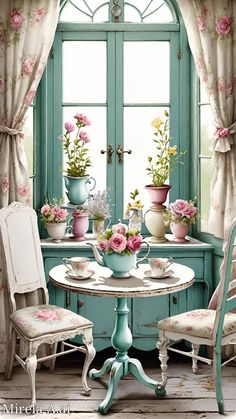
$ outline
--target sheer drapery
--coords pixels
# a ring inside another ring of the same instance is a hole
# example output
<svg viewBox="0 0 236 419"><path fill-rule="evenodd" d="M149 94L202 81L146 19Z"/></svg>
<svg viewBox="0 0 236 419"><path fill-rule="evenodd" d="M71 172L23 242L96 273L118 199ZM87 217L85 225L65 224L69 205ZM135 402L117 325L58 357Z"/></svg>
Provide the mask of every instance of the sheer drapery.
<svg viewBox="0 0 236 419"><path fill-rule="evenodd" d="M235 145L236 135L236 90L235 86L236 80L236 46L235 42L236 34L235 26L236 4L235 0L177 0L186 26L189 43L200 79L205 86L214 117L215 131L213 135L214 139L212 143L214 172L210 187L211 197L208 227L209 232L220 238L224 238L236 214L236 149Z"/></svg>
<svg viewBox="0 0 236 419"><path fill-rule="evenodd" d="M13 201L30 202L29 178L27 161L24 146L24 121L27 110L34 98L42 75L53 40L58 19L60 0L0 0L0 207L4 207ZM6 276L4 270L4 261L0 259L0 317L0 371L4 370L6 359L6 354L8 307ZM37 296L31 298L38 298Z"/></svg>

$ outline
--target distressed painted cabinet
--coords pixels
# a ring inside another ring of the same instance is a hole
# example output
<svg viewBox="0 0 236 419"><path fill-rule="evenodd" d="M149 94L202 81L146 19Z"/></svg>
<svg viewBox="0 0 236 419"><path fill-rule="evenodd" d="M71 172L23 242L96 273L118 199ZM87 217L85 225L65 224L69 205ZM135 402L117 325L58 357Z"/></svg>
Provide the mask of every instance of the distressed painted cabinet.
<svg viewBox="0 0 236 419"><path fill-rule="evenodd" d="M146 350L150 350L155 349L157 337L157 331L156 324L161 319L185 311L201 307L206 307L212 292L212 246L192 238L188 244L177 244L173 243L157 244L150 243L151 246L150 257L167 257L172 256L176 262L187 265L195 271L195 282L193 286L185 290L172 294L159 297L145 298L136 298L129 302L129 321L133 336L133 346L139 349ZM115 311L113 317L111 314L116 303L114 299L95 297L66 292L49 284L50 303L59 305L68 308L85 316L94 322L94 332L95 346L98 351L110 346L110 338L114 328L115 316ZM41 245L43 254L46 278L51 268L61 263L62 257L87 256L94 260L91 248L83 242L74 242L69 238L58 244L52 243L49 239L41 240ZM88 236L88 241L92 240Z"/></svg>

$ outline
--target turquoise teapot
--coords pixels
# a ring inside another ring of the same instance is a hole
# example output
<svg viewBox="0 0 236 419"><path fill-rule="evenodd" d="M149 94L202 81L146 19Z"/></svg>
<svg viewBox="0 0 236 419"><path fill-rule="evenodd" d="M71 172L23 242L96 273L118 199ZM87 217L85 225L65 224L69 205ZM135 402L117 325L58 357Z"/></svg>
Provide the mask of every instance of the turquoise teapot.
<svg viewBox="0 0 236 419"><path fill-rule="evenodd" d="M99 252L97 246L92 243L86 243L92 247L94 254L96 260L99 265L109 268L112 272L112 276L118 278L127 278L131 276L130 272L133 268L137 268L139 263L147 258L150 251L150 246L146 241L142 241L142 243L146 244L148 248L145 256L141 258L137 258L137 253L132 253L128 255L126 254L121 254L114 252L109 254L105 252L102 256Z"/></svg>

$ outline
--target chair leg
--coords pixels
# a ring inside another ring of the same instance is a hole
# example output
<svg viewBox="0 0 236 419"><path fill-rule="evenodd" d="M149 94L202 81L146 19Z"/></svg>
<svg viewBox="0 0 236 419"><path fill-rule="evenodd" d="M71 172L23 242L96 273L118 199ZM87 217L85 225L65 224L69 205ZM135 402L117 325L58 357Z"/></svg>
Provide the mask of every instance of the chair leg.
<svg viewBox="0 0 236 419"><path fill-rule="evenodd" d="M82 336L83 343L85 344L86 348L86 355L82 372L82 385L84 388L86 393L90 393L91 389L87 384L87 375L89 367L91 363L95 356L96 352L95 347L94 349L93 343L92 328L85 330Z"/></svg>
<svg viewBox="0 0 236 419"><path fill-rule="evenodd" d="M16 332L12 326L10 326L10 338L8 344L8 353L6 366L5 373L5 378L6 380L10 380L12 376L13 365L14 363L16 346L17 336Z"/></svg>
<svg viewBox="0 0 236 419"><path fill-rule="evenodd" d="M159 356L161 372L162 381L159 383L159 387L163 388L164 389L166 385L167 381L167 368L168 370L167 362L169 358L167 354L167 348L169 340L166 336L165 337L164 331L160 330L159 335L159 342L157 343L157 347L159 350Z"/></svg>
<svg viewBox="0 0 236 419"><path fill-rule="evenodd" d="M220 414L224 414L224 401L222 392L221 373L221 347L219 348L215 347L214 349L213 358L213 371L215 382L216 396L218 407L219 412Z"/></svg>
<svg viewBox="0 0 236 419"><path fill-rule="evenodd" d="M196 358L192 358L192 370L194 374L197 373L198 368L197 364L198 360ZM199 351L200 345L194 344L192 342L192 354L197 356Z"/></svg>
<svg viewBox="0 0 236 419"><path fill-rule="evenodd" d="M37 366L37 358L35 354L31 355L31 353L27 358L25 362L26 366L26 370L28 374L30 382L31 388L31 405L35 405L36 403L35 381L35 374Z"/></svg>
<svg viewBox="0 0 236 419"><path fill-rule="evenodd" d="M55 368L56 357L54 357L53 359L52 357L49 368L49 372L52 373L54 372ZM51 350L51 355L56 354L57 352L58 342L56 342L52 345Z"/></svg>

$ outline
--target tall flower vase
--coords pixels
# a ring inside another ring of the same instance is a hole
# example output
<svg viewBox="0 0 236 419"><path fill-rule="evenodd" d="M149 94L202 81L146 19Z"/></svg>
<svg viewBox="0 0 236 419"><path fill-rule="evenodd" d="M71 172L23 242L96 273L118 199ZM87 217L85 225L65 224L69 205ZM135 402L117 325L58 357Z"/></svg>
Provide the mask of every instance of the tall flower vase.
<svg viewBox="0 0 236 419"><path fill-rule="evenodd" d="M63 239L66 233L67 223L65 222L61 222L63 223L47 223L45 224L48 234L52 239L53 242L58 243Z"/></svg>
<svg viewBox="0 0 236 419"><path fill-rule="evenodd" d="M66 194L68 198L70 203L74 205L80 205L84 204L88 197L90 192L91 191L95 188L96 184L95 178L86 176L82 177L73 177L65 175L64 176L65 186L67 190Z"/></svg>
<svg viewBox="0 0 236 419"><path fill-rule="evenodd" d="M165 236L167 229L164 223L164 219L163 214L165 213L166 207L163 203L166 201L168 192L172 185L165 185L158 187L151 185L146 185L144 189L148 189L150 200L153 204L146 212L144 215L144 221L146 226L148 230L152 236L151 241L158 243L163 243L168 241Z"/></svg>
<svg viewBox="0 0 236 419"><path fill-rule="evenodd" d="M190 225L189 224L177 223L171 223L170 225L170 229L174 237L173 241L179 243L187 243L188 241L185 236L186 236L189 230Z"/></svg>

